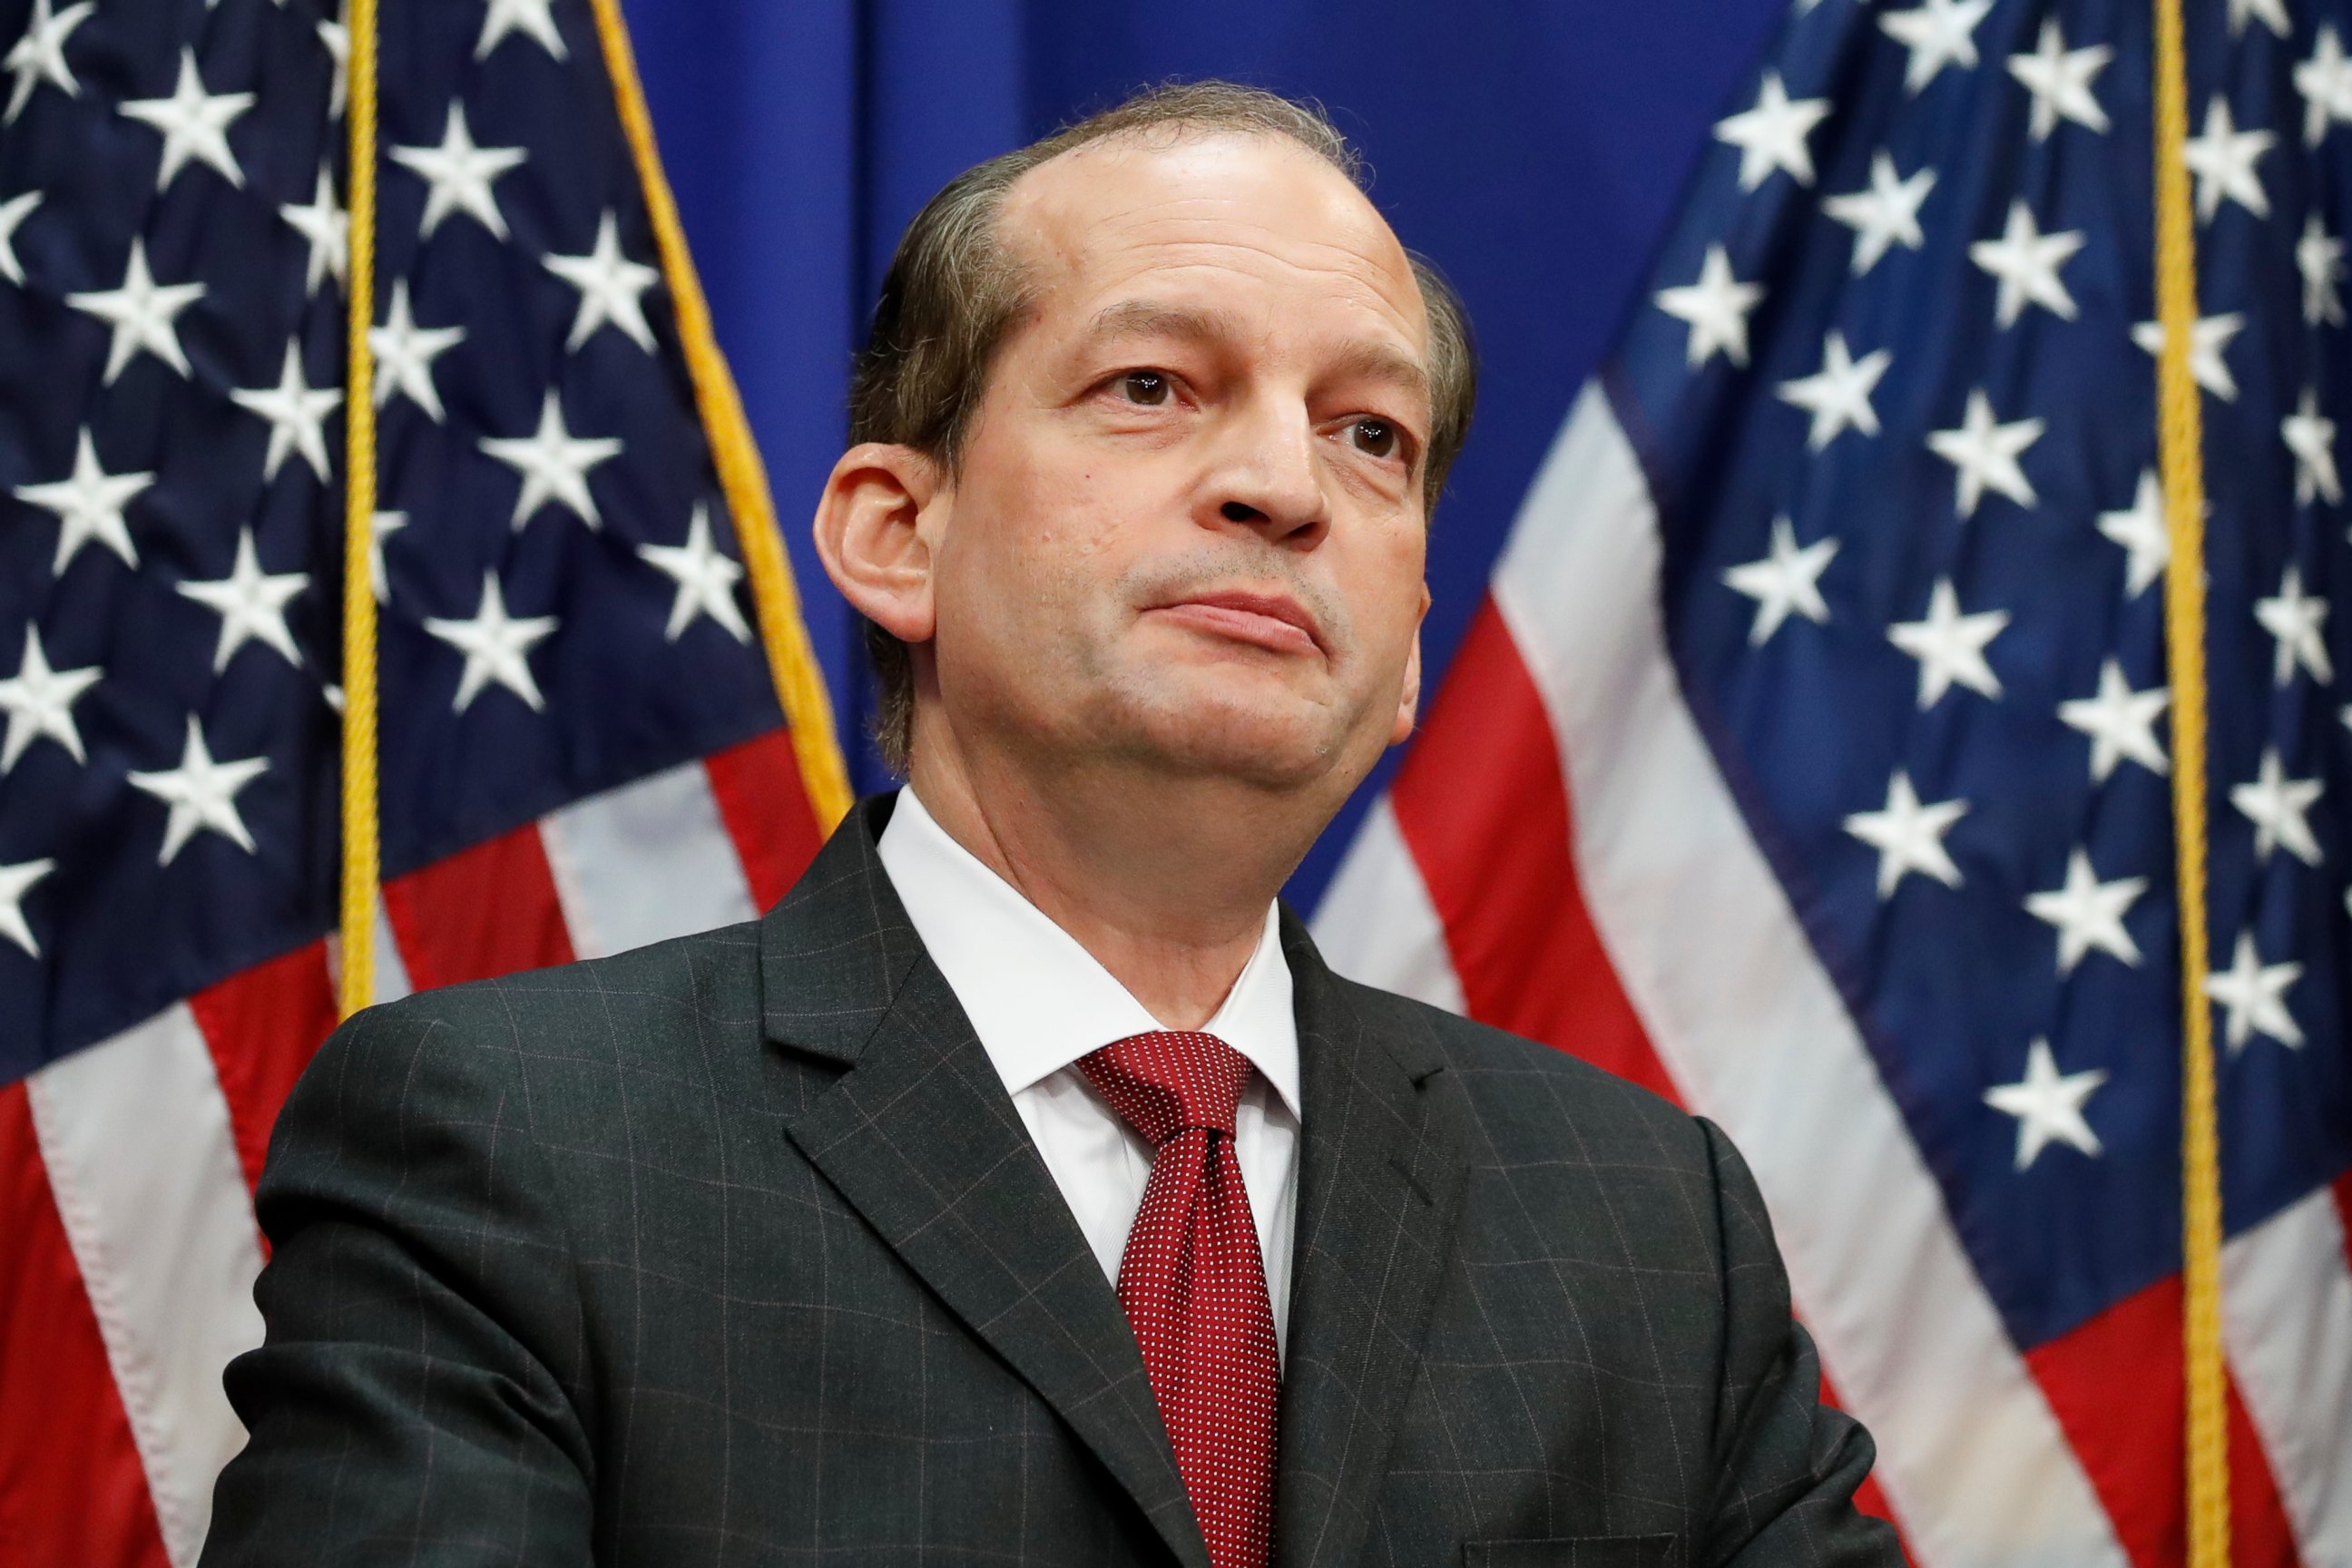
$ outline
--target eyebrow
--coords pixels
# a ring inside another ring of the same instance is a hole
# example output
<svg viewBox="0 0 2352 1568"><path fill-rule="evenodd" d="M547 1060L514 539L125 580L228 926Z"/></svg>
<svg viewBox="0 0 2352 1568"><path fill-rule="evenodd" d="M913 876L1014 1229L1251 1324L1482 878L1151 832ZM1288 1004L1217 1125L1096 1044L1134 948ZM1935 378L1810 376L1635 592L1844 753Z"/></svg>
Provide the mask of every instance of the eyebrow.
<svg viewBox="0 0 2352 1568"><path fill-rule="evenodd" d="M1089 323L1082 340L1088 347L1131 338L1160 338L1202 344L1242 335L1239 322L1226 311L1145 300L1130 300L1114 303L1098 311ZM1424 365L1388 344L1360 339L1343 347L1329 371L1339 379L1381 380L1400 384L1426 401L1432 399L1432 379Z"/></svg>

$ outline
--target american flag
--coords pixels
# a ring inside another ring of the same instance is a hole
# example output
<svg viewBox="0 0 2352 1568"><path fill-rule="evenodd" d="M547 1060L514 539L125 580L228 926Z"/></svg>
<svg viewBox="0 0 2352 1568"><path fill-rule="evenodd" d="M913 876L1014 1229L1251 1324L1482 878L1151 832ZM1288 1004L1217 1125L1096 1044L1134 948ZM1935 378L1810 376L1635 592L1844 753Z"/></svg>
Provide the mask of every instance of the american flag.
<svg viewBox="0 0 2352 1568"><path fill-rule="evenodd" d="M1835 1392L1878 1436L1877 1493L1922 1564L2172 1564L2183 1557L2180 1001L2155 384L2150 6L2095 0L1824 0L1801 5L1727 115L1615 352L1566 416L1426 724L1326 897L1317 931L1339 967L1593 1058L1721 1121L1756 1167ZM2225 1205L2224 1310L2237 1563L2352 1565L2352 1029L2347 994L2352 806L2352 616L2338 426L2352 392L2343 236L2352 210L2352 8L2342 0L2189 0L2189 132L2201 296L2191 353L2203 397L2210 500L2210 944Z"/></svg>
<svg viewBox="0 0 2352 1568"><path fill-rule="evenodd" d="M0 1563L190 1564L204 1539L214 1475L243 1439L219 1386L222 1364L261 1332L249 1290L263 1257L248 1199L278 1102L333 1021L342 492L346 27L314 0L0 0ZM383 8L375 355L382 482L371 572L381 605L383 895L375 949L378 995L603 952L750 916L781 893L818 839L761 643L639 176L589 0L398 0Z"/></svg>

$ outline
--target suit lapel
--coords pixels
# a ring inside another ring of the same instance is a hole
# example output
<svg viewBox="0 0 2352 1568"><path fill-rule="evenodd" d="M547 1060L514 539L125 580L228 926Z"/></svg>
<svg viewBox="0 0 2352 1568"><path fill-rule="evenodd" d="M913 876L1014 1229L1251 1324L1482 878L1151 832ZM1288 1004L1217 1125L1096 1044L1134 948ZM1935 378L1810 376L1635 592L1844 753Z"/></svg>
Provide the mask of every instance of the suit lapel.
<svg viewBox="0 0 2352 1568"><path fill-rule="evenodd" d="M880 864L876 846L889 802L877 800L855 812L761 927L763 1016L769 1039L849 1069L787 1121L790 1137L898 1255L1066 1422L1139 1507L1181 1563L1207 1568L1208 1559L1130 1328L1101 1269L944 978L924 952Z"/></svg>
<svg viewBox="0 0 2352 1568"><path fill-rule="evenodd" d="M1464 1175L1463 1154L1449 1119L1439 1112L1444 1062L1432 1039L1370 1030L1326 968L1302 927L1285 910L1283 939L1294 982L1302 1065L1302 1162L1278 1445L1275 1560L1287 1568L1352 1562L1369 1523L1370 1500L1383 1471L1399 1410L1412 1382L1446 1257Z"/></svg>

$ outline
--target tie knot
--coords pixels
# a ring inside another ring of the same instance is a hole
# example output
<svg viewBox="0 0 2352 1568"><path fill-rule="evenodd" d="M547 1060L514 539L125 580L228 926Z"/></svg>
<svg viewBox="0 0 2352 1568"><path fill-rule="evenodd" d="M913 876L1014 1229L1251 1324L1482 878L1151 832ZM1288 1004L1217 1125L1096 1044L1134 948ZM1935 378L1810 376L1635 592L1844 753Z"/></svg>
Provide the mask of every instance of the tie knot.
<svg viewBox="0 0 2352 1568"><path fill-rule="evenodd" d="M1087 1054L1076 1064L1100 1094L1155 1150L1188 1129L1204 1129L1233 1136L1238 1096L1252 1069L1249 1060L1216 1036L1192 1031L1157 1031L1125 1037Z"/></svg>

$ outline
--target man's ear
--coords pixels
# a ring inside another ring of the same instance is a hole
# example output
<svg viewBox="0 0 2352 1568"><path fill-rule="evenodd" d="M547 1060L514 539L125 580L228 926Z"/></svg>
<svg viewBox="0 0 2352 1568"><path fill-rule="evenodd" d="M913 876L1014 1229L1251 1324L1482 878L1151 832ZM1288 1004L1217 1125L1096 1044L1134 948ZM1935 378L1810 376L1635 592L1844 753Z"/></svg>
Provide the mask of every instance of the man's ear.
<svg viewBox="0 0 2352 1568"><path fill-rule="evenodd" d="M906 446L869 443L852 447L838 459L823 490L814 521L814 544L830 578L856 609L904 643L930 641L935 626L930 550L918 525L923 510L942 489L937 464L924 454Z"/></svg>
<svg viewBox="0 0 2352 1568"><path fill-rule="evenodd" d="M1389 744L1392 746L1401 744L1410 737L1416 722L1422 679L1422 655L1420 624L1424 621L1431 599L1424 584L1420 615L1409 650L1397 711Z"/></svg>

